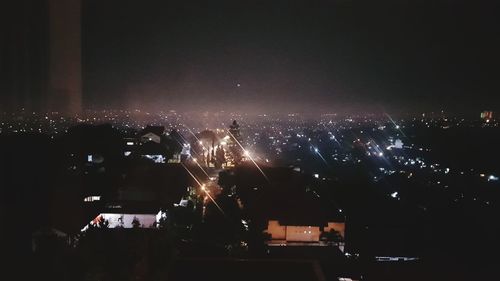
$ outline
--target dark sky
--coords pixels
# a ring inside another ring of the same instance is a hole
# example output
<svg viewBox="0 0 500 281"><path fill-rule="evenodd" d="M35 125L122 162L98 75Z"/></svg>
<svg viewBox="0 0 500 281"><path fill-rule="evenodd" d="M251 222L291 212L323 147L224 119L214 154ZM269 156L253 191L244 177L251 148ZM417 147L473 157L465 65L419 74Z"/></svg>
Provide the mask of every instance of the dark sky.
<svg viewBox="0 0 500 281"><path fill-rule="evenodd" d="M500 109L500 88L498 84L500 59L499 8L490 1L359 1L355 0L327 1L173 1L84 0L83 29L84 103L88 106L102 108L116 107L160 109L178 108L185 110L308 111L350 111L357 110L402 112L430 110L473 111L489 108L496 110Z"/></svg>

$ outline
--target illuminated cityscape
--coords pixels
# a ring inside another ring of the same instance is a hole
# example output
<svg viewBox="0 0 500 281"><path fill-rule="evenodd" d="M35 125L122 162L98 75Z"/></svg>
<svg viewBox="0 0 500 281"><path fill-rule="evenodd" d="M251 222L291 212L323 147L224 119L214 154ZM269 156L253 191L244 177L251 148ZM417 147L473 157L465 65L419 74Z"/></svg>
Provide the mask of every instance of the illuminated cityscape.
<svg viewBox="0 0 500 281"><path fill-rule="evenodd" d="M325 280L345 281L380 280L496 280L500 230L496 222L500 213L500 136L498 70L500 40L492 35L497 28L495 9L488 4L443 3L439 1L363 4L358 1L216 1L208 3L163 1L19 0L3 4L1 57L0 135L2 247L7 269L1 273L4 280Z"/></svg>
<svg viewBox="0 0 500 281"><path fill-rule="evenodd" d="M320 260L336 255L334 264L342 264L342 270L328 273L358 280L365 274L379 275L366 259L373 258L375 262L404 263L419 268L425 259L433 258L424 245L439 243L449 248L458 239L473 239L472 253L480 252L481 238L468 232L456 234L470 215L481 216L486 221L475 223L479 227L494 215L497 207L500 169L494 164L500 151L482 144L498 142L498 121L473 120L449 116L444 113L395 118L388 115L347 116L327 114L312 117L299 114L273 115L242 115L227 113L182 114L172 110L162 113L114 111L90 111L76 117L68 117L55 113L40 114L22 111L16 114L3 114L1 120L2 148L21 147L29 143L30 149L5 151L5 159L21 170L13 172L17 178L35 158L50 165L37 168L37 183L51 185L51 194L44 194L43 202L35 202L35 206L51 205L59 215L50 213L32 223L40 227L33 232L33 253L41 253L45 236L63 237L64 245L79 255L91 255L80 251L95 239L114 239L115 232L101 235L100 230L145 229L171 233L182 261L206 255L229 259L240 258L290 259L311 255ZM441 235L455 235L456 239L420 236L425 229L432 229ZM474 141L467 136L474 131Z"/></svg>

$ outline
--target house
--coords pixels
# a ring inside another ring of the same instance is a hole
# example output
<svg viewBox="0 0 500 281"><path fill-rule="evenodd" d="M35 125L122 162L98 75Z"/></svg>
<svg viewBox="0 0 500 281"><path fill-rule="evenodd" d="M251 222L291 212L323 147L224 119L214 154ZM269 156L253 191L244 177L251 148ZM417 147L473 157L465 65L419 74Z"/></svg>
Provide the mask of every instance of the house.
<svg viewBox="0 0 500 281"><path fill-rule="evenodd" d="M125 201L121 202L114 202L106 204L105 208L81 230L85 232L90 228L94 227L111 229L118 228L148 228L153 229L158 228L161 221L167 218L167 213L149 202L142 202Z"/></svg>
<svg viewBox="0 0 500 281"><path fill-rule="evenodd" d="M94 206L93 213L89 214L84 223L79 225L79 229L85 224L84 231L91 227L120 228L156 228L161 218L166 219L167 211L158 212L161 210L170 210L184 198L188 195L189 186L195 186L196 182L182 166L171 164L160 165L131 166L130 170L126 170L124 176L124 181L114 194L97 200L97 196L89 196L85 198L89 209Z"/></svg>
<svg viewBox="0 0 500 281"><path fill-rule="evenodd" d="M138 143L137 138L127 137L123 139L123 150L124 156L129 156L136 151Z"/></svg>
<svg viewBox="0 0 500 281"><path fill-rule="evenodd" d="M297 245L306 243L309 244L327 245L328 243L334 241L328 241L328 234L334 231L340 234L339 240L343 240L345 237L345 222L328 222L325 224L303 225L297 224L283 224L276 220L269 220L267 229L264 231L270 235L270 240L268 241L268 245L292 245L297 244Z"/></svg>
<svg viewBox="0 0 500 281"><path fill-rule="evenodd" d="M237 186L237 194L248 217L269 239L265 242L269 246L337 246L343 251L345 236L345 224L346 218L338 206L316 192L314 186L314 178L307 174L298 172L291 168L262 167L262 171L267 177L262 176L256 168L240 166L234 170L234 175L227 175L229 179L223 178L222 180Z"/></svg>
<svg viewBox="0 0 500 281"><path fill-rule="evenodd" d="M264 232L269 235L269 239L267 243L269 246L278 245L284 245L288 246L299 245L314 245L325 246L335 244L339 246L343 251L343 242L345 238L345 218L340 214L336 212L328 212L319 200L312 195L305 193L289 193L285 201L282 194L281 199L275 198L276 203L269 205L267 227Z"/></svg>
<svg viewBox="0 0 500 281"><path fill-rule="evenodd" d="M153 142L157 143L161 143L161 136L163 136L165 130L165 126L153 126L147 125L140 133L140 140L142 143Z"/></svg>
<svg viewBox="0 0 500 281"><path fill-rule="evenodd" d="M162 126L151 126L147 125L140 133L139 136L138 145L135 150L129 149L124 152L125 156L136 154L143 158L149 159L155 163L181 163L181 158L183 146L181 141L182 137L174 130L169 134L164 134L165 128ZM136 144L131 141L129 141L131 147Z"/></svg>
<svg viewBox="0 0 500 281"><path fill-rule="evenodd" d="M124 154L121 148L122 140L121 133L110 125L83 125L81 124L68 129L66 134L62 135L60 139L56 140L56 145L61 155L65 155L67 163L67 168L78 173L84 173L88 174L105 172L107 166L112 159L116 159Z"/></svg>
<svg viewBox="0 0 500 281"><path fill-rule="evenodd" d="M140 146L137 150L137 152L141 157L146 158L151 160L155 163L166 163L166 160L170 158L169 152L166 146L165 145L155 141L148 141Z"/></svg>

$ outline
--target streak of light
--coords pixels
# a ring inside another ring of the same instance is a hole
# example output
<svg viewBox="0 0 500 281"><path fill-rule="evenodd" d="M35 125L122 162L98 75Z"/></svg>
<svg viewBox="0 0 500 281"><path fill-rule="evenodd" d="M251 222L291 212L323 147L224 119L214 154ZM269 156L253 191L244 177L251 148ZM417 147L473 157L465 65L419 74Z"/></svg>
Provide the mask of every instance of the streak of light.
<svg viewBox="0 0 500 281"><path fill-rule="evenodd" d="M333 140L340 146L341 145L340 143L332 132L328 129L324 123L322 123L322 125L325 129L326 130L327 130L329 134L333 136Z"/></svg>
<svg viewBox="0 0 500 281"><path fill-rule="evenodd" d="M183 125L189 132L190 133L192 134L199 144L200 142L201 144L201 141L187 125ZM195 150L191 150L199 157L202 156ZM186 143L190 143L188 142L186 141Z"/></svg>
<svg viewBox="0 0 500 281"><path fill-rule="evenodd" d="M215 205L224 216L226 216L225 212L222 209L219 205L210 194L209 191L204 188L202 189L205 193Z"/></svg>
<svg viewBox="0 0 500 281"><path fill-rule="evenodd" d="M201 190L205 192L205 193L219 210L225 217L226 215L225 213L219 205L213 198L206 189L204 184L202 184L188 168L182 163L181 164L184 168L189 174L197 183L200 187Z"/></svg>
<svg viewBox="0 0 500 281"><path fill-rule="evenodd" d="M200 187L200 189L203 185L201 183L183 163L180 163L183 167L190 175L196 182Z"/></svg>
<svg viewBox="0 0 500 281"><path fill-rule="evenodd" d="M200 165L196 159L193 159L193 162L197 163L196 164L203 172L207 177L209 180L210 178L210 177L203 167Z"/></svg>
<svg viewBox="0 0 500 281"><path fill-rule="evenodd" d="M193 134L195 133L186 125L183 126L194 136L198 143L200 142L200 139L195 135L197 134Z"/></svg>
<svg viewBox="0 0 500 281"><path fill-rule="evenodd" d="M314 148L314 152L318 155L319 155L319 156L328 167L328 162L326 160L322 155L318 148Z"/></svg>
<svg viewBox="0 0 500 281"><path fill-rule="evenodd" d="M405 137L407 137L403 131L401 130L399 125L397 125L390 115L388 113L384 113L384 115L386 115L391 122L398 131Z"/></svg>
<svg viewBox="0 0 500 281"><path fill-rule="evenodd" d="M243 151L244 151L246 156L247 156L260 172L267 181L269 182L269 179L260 167L254 160L252 156L246 151L240 143L229 130L226 130L231 136L242 150Z"/></svg>

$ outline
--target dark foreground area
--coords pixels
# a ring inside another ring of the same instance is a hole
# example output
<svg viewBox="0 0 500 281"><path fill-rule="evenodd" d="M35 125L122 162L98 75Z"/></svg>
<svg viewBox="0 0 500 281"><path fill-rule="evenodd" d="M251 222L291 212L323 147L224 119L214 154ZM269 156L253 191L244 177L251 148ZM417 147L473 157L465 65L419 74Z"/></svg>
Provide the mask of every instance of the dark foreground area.
<svg viewBox="0 0 500 281"><path fill-rule="evenodd" d="M494 280L497 275L498 253L500 249L498 219L500 212L500 185L488 175L498 175L497 157L500 151L495 144L500 135L496 129L461 129L453 131L408 129L405 142L432 148L419 154L410 149L401 152L385 151L391 164L365 156L367 147L355 144L347 137L331 147L321 143L322 134L311 133L310 137L325 155L324 163L306 155L311 149L283 151L291 158L301 155L302 165L281 166L263 165L261 171L248 163L223 170L211 170L217 178L217 204L200 200L200 196L186 191L186 187L197 185L182 168L187 162L172 164L157 164L139 159L130 159L123 156L123 142L131 137L109 127L84 128L85 135L75 128L59 138L38 134L4 135L0 137L1 161L1 233L4 278L16 280L199 280L268 280L282 278L289 280L336 280L340 277L368 280ZM292 207L295 218L309 219L310 207L293 205L292 194L316 195L320 203L332 207L338 216L340 211L346 224L345 252L335 247L266 247L263 235L269 214L278 205ZM106 200L131 196L150 202L144 205L167 210L169 221L155 229L111 229L95 227L82 234L81 229L107 205L103 202L88 204L82 199L98 193ZM397 162L404 153L405 161L425 158L427 168L406 167ZM106 160L102 163L87 163L86 154L97 151ZM339 155L326 153L330 149L345 154L348 161L339 163L334 160ZM387 261L384 257L415 257L410 261ZM179 199L190 201L187 208L178 206ZM374 173L381 168L397 172ZM383 142L373 133L370 140ZM220 207L226 212L222 215L216 207ZM204 177L199 170L195 177ZM285 161L282 155L276 162Z"/></svg>

